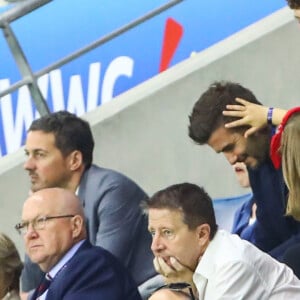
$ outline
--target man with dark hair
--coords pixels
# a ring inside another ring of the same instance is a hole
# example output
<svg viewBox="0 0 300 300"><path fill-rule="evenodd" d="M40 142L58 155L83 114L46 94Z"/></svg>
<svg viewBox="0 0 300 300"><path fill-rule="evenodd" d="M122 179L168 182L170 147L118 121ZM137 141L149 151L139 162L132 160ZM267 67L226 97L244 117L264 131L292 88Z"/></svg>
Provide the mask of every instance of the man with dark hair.
<svg viewBox="0 0 300 300"><path fill-rule="evenodd" d="M31 191L35 192L45 188L58 187L67 189L77 194L81 200L87 220L87 228L89 240L92 244L101 246L119 258L130 271L137 285L147 288L148 282L156 276L152 261L153 257L150 249L151 239L147 231L147 220L140 208L140 201L146 197L145 192L132 180L121 174L112 170L102 168L92 164L93 157L94 141L88 122L66 111L60 111L42 117L32 122L28 132L25 147L25 153L27 157L24 167L28 172L31 182ZM36 287L37 283L34 279L32 268L32 264L26 259L22 280L22 289L26 292ZM147 290L144 295L147 297ZM140 292L144 294L144 289Z"/></svg>
<svg viewBox="0 0 300 300"><path fill-rule="evenodd" d="M215 82L204 92L194 106L190 116L189 135L197 144L202 145L207 144L213 148L217 153L223 152L230 164L241 161L246 163L246 165L254 168L260 164L268 157L269 149L269 137L271 132L271 128L267 128L257 133L255 137L251 136L246 140L242 135L248 127L235 128L234 131L224 128L225 123L235 120L235 117L225 117L222 112L226 109L226 105L231 105L236 104L235 97L247 99L251 102L256 104L260 104L251 91L236 83L226 82Z"/></svg>
<svg viewBox="0 0 300 300"><path fill-rule="evenodd" d="M300 239L300 224L291 218L285 216L287 189L283 180L282 171L274 168L269 156L269 146L273 128L270 125L258 131L247 138L243 135L250 126L244 126L233 128L226 128L225 124L237 119L234 117L228 117L223 114L228 105L234 105L238 104L235 99L240 98L248 99L251 103L260 104L251 91L236 83L226 82L216 82L209 87L201 96L194 106L190 116L189 135L195 142L201 145L207 144L217 153L223 153L230 164L234 164L237 162L244 162L247 166L249 173L250 182L257 205L257 220L258 224L253 232L254 238L253 243L264 251L268 252L274 257L278 259L282 259L283 251L295 243ZM276 251L272 252L275 247ZM280 248L276 247L280 244Z"/></svg>
<svg viewBox="0 0 300 300"><path fill-rule="evenodd" d="M226 106L226 105L235 103L234 95L240 95L239 97L247 99L251 102L258 104L260 103L251 91L236 83L222 82L214 82L201 96L194 106L190 117L189 136L198 144L202 145L207 143L213 131L224 124L224 117L222 113ZM233 117L228 121L235 120Z"/></svg>
<svg viewBox="0 0 300 300"><path fill-rule="evenodd" d="M296 299L300 293L300 282L289 268L258 249L250 243L241 239L237 236L222 230L218 230L211 199L204 189L194 184L184 183L171 186L156 193L142 205L148 214L148 228L152 236L152 243L151 248L155 256L156 268L167 277L168 281L174 283L163 286L151 296L150 300L177 299L195 299L210 300L229 299L233 300L240 299L246 300L261 299ZM173 270L177 268L178 264L185 267L181 271L174 274ZM170 270L165 269L166 264ZM190 291L185 290L191 287Z"/></svg>

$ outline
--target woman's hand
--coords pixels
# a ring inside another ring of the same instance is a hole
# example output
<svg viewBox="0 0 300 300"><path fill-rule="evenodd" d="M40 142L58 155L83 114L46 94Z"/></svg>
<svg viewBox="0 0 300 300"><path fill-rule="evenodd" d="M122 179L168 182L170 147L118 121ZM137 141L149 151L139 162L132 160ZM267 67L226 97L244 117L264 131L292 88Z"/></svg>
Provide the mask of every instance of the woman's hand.
<svg viewBox="0 0 300 300"><path fill-rule="evenodd" d="M242 105L227 105L226 108L227 110L223 111L223 115L226 116L236 117L240 119L238 119L229 123L225 124L225 128L231 128L243 126L251 126L245 133L245 138L267 125L267 121L268 107L252 103L240 98L236 98L236 101Z"/></svg>

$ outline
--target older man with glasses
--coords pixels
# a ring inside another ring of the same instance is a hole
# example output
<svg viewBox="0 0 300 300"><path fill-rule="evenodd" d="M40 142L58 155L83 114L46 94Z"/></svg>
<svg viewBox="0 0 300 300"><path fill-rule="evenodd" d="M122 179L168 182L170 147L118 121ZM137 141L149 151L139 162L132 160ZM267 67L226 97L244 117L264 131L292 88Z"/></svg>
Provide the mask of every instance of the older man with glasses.
<svg viewBox="0 0 300 300"><path fill-rule="evenodd" d="M32 261L38 264L41 269L46 273L45 277L30 299L66 299L79 300L83 299L114 300L124 299L141 300L136 285L127 270L116 258L103 248L91 245L87 238L85 226L83 209L77 196L70 191L59 188L47 188L32 194L24 203L22 214L22 221L15 226L24 239L26 252Z"/></svg>

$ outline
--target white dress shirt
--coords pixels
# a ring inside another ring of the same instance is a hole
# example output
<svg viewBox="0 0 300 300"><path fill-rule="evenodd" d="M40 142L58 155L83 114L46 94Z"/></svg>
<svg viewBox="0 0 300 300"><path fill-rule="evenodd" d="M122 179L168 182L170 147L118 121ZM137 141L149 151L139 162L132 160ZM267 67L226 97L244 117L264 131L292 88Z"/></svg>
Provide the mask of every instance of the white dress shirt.
<svg viewBox="0 0 300 300"><path fill-rule="evenodd" d="M237 235L234 235L222 230L218 230L215 236L208 246L198 265L194 274L193 279L199 293L199 300L293 300L300 299L300 282L289 267L277 261L248 242L240 239Z"/></svg>

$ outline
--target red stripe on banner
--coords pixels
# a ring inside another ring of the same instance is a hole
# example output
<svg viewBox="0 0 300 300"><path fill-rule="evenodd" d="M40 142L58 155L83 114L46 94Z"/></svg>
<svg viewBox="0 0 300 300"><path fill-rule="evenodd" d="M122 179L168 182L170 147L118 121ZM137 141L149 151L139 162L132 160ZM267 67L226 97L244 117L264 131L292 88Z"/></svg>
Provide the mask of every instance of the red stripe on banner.
<svg viewBox="0 0 300 300"><path fill-rule="evenodd" d="M173 19L172 18L168 18L166 22L164 35L162 52L160 65L159 72L161 72L167 69L175 53L180 41L183 34L183 29L182 25L177 22Z"/></svg>

